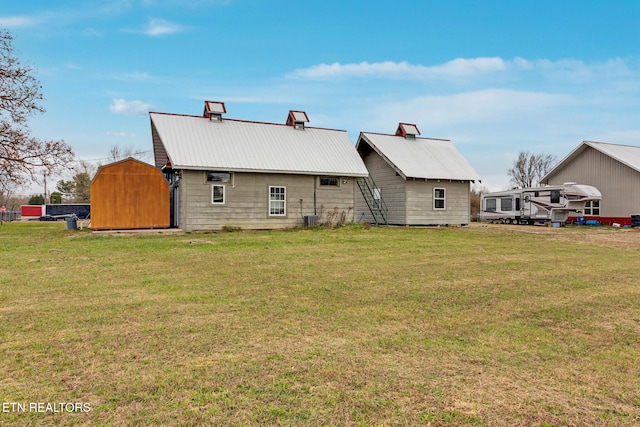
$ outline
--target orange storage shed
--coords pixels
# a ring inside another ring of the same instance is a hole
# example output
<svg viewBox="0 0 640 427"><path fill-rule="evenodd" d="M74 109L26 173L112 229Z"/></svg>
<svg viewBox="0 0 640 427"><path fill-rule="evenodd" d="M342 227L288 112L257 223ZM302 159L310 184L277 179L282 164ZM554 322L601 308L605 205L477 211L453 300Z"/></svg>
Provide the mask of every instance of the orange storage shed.
<svg viewBox="0 0 640 427"><path fill-rule="evenodd" d="M160 170L153 166L132 158L123 160L100 167L93 180L90 188L91 202L91 229L96 230L135 229L147 229L168 228L170 224L170 203L169 184Z"/></svg>

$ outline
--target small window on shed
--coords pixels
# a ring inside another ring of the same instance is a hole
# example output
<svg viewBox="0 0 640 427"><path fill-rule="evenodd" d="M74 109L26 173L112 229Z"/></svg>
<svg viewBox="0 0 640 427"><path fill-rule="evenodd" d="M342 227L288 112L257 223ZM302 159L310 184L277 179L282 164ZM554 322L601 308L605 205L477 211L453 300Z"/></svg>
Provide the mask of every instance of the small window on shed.
<svg viewBox="0 0 640 427"><path fill-rule="evenodd" d="M320 181L319 179L320 186L339 186L339 178L335 177L320 177Z"/></svg>
<svg viewBox="0 0 640 427"><path fill-rule="evenodd" d="M206 178L207 182L230 182L231 178L231 174L227 172L207 172L206 174Z"/></svg>

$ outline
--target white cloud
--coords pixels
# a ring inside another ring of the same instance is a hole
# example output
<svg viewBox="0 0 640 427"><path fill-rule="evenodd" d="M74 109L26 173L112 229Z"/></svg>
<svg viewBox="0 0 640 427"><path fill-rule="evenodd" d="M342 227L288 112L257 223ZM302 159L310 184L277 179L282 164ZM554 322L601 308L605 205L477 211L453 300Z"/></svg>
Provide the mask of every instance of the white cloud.
<svg viewBox="0 0 640 427"><path fill-rule="evenodd" d="M147 24L143 31L144 34L151 36L160 36L164 35L173 34L185 31L187 27L161 19L151 19Z"/></svg>
<svg viewBox="0 0 640 427"><path fill-rule="evenodd" d="M492 123L508 121L518 117L528 120L552 110L574 103L574 99L569 95L540 93L531 91L522 91L492 88L483 90L446 95L433 95L416 97L399 101L386 103L376 111L372 118L373 123L378 123L386 117L387 122L409 121L434 123L440 126L449 126L459 124L479 123L485 125Z"/></svg>
<svg viewBox="0 0 640 427"><path fill-rule="evenodd" d="M401 79L433 79L469 77L475 75L495 72L505 69L505 62L500 58L476 58L470 59L458 58L451 61L435 66L413 65L405 61L401 62L388 61L375 63L363 62L356 64L342 64L338 63L317 65L304 69L296 70L288 76L292 78L315 79L323 79L341 77L371 77Z"/></svg>
<svg viewBox="0 0 640 427"><path fill-rule="evenodd" d="M405 61L401 62L388 61L373 63L366 62L342 64L338 63L314 65L308 68L295 70L287 75L288 79L323 80L353 78L374 78L394 80L405 80L424 81L443 80L456 82L463 81L471 81L495 76L496 80L519 80L533 73L539 77L578 84L596 81L603 78L616 78L633 77L625 59L617 58L601 63L586 64L582 61L570 58L553 61L546 59L529 60L519 57L509 60L496 57L480 57L478 58L457 58L444 63L430 66L411 64Z"/></svg>
<svg viewBox="0 0 640 427"><path fill-rule="evenodd" d="M154 108L154 104L145 103L139 100L129 101L121 98L119 99L114 99L112 103L109 107L110 111L115 114L119 114L133 116L138 116L146 114Z"/></svg>
<svg viewBox="0 0 640 427"><path fill-rule="evenodd" d="M8 28L19 28L35 26L37 24L42 20L39 18L23 16L10 16L8 17L0 17L0 26Z"/></svg>
<svg viewBox="0 0 640 427"><path fill-rule="evenodd" d="M119 132L107 131L106 134L107 136L117 138L135 138L137 134L133 133Z"/></svg>

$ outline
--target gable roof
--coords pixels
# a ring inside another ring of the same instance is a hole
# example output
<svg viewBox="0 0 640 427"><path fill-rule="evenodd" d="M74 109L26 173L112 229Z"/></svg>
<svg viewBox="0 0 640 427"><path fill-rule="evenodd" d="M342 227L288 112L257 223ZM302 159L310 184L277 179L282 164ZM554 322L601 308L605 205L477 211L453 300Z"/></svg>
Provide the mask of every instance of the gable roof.
<svg viewBox="0 0 640 427"><path fill-rule="evenodd" d="M405 179L409 178L432 179L481 181L479 175L449 140L425 138L412 138L408 139L400 135L392 135L362 132L359 137L355 148L362 154L366 154L367 145L378 154Z"/></svg>
<svg viewBox="0 0 640 427"><path fill-rule="evenodd" d="M150 117L154 141L154 149L157 166L163 166L168 159L174 169L211 170L219 170L239 172L288 173L297 174L351 176L360 177L368 175L368 171L345 131L307 127L300 129L282 124L265 123L226 119L219 121L212 121L207 117L157 113L151 112Z"/></svg>
<svg viewBox="0 0 640 427"><path fill-rule="evenodd" d="M133 165L138 170L146 170L150 174L154 174L156 173L164 179L165 179L160 169L150 164L132 157L128 157L123 159L119 160L103 165L99 166L95 174L91 180L91 183L93 183L99 175L106 172L110 169L115 168L122 164L129 163Z"/></svg>
<svg viewBox="0 0 640 427"><path fill-rule="evenodd" d="M594 149L602 153L639 172L640 172L640 147L599 142L588 141L584 141L563 159L540 180L545 181L559 170L567 165L588 148Z"/></svg>

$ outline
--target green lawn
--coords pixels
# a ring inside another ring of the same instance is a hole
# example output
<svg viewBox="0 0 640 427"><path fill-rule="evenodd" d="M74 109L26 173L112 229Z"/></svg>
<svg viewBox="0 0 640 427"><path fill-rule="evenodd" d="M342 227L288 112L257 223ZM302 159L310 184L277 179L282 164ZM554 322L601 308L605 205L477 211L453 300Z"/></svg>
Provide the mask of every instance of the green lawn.
<svg viewBox="0 0 640 427"><path fill-rule="evenodd" d="M4 223L0 233L0 425L294 425L615 426L640 424L640 230L631 229L500 226L456 228L346 228L281 231L130 235L96 235L87 230L67 231L64 223ZM76 412L30 410L29 405L38 402L60 410L60 403L80 403Z"/></svg>

